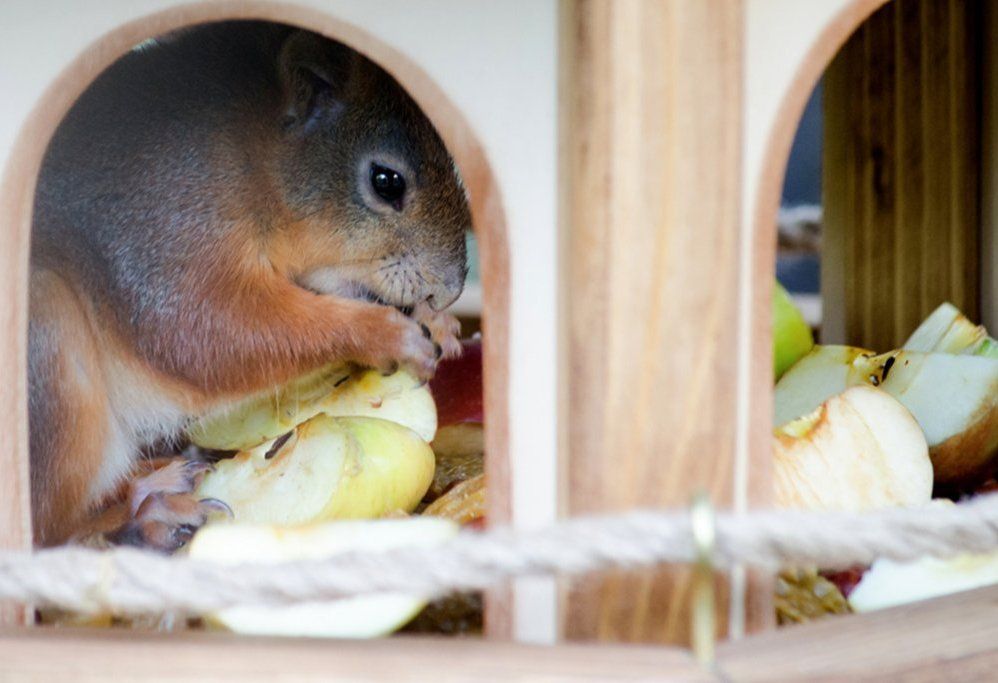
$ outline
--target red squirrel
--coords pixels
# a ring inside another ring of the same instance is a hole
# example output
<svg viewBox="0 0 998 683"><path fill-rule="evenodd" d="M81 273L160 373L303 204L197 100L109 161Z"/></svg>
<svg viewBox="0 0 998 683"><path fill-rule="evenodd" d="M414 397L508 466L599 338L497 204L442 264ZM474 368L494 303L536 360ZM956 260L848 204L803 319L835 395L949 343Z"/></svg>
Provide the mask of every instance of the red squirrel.
<svg viewBox="0 0 998 683"><path fill-rule="evenodd" d="M389 74L353 50L310 32L250 21L210 24L181 31L132 51L105 71L72 107L47 147L37 186L31 248L29 355L31 486L36 544L63 543L131 475L144 445L177 435L197 416L289 380L324 363L345 361L389 371L402 364L424 380L432 375L438 356L459 351L454 318L441 312L461 294L466 273L465 234L472 224L465 190L443 142L418 106Z"/></svg>

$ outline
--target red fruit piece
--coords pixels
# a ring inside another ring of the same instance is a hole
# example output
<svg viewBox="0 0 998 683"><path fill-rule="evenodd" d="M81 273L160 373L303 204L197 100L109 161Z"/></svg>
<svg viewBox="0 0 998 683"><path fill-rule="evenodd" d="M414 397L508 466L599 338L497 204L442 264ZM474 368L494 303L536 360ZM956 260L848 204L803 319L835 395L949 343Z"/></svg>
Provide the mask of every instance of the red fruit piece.
<svg viewBox="0 0 998 683"><path fill-rule="evenodd" d="M860 566L856 566L840 571L823 571L819 573L837 587L844 597L848 598L851 593L861 580L868 567Z"/></svg>
<svg viewBox="0 0 998 683"><path fill-rule="evenodd" d="M463 352L459 358L442 360L438 365L435 375L429 384L437 407L438 427L467 422L484 422L482 378L482 349L480 339L461 341Z"/></svg>

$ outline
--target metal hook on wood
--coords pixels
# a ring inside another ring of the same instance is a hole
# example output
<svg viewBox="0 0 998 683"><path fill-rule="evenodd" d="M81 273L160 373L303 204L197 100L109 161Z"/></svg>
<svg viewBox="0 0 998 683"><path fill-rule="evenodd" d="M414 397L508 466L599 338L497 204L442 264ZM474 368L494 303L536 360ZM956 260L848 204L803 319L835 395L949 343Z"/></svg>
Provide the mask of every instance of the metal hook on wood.
<svg viewBox="0 0 998 683"><path fill-rule="evenodd" d="M696 556L692 595L691 630L692 648L694 656L701 665L708 666L714 664L715 654L716 620L716 602L714 572L714 559L716 543L716 519L714 510L708 495L701 491L694 497L690 510L690 521Z"/></svg>

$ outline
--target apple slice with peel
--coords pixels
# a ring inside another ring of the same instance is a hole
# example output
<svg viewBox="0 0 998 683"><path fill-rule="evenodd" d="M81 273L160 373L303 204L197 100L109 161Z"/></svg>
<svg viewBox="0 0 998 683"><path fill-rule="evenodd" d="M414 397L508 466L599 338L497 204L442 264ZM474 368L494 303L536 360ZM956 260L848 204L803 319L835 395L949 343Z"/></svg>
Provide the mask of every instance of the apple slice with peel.
<svg viewBox="0 0 998 683"><path fill-rule="evenodd" d="M978 474L998 453L998 360L977 356L931 353L927 354L902 350L869 359L870 365L876 369L872 375L882 389L894 396L910 410L925 434L936 473L936 481L943 482L966 480Z"/></svg>
<svg viewBox="0 0 998 683"><path fill-rule="evenodd" d="M775 389L775 421L777 425L809 412L828 397L839 393L847 386L866 384L877 386L896 398L914 415L925 435L933 462L937 482L957 482L972 479L986 469L998 453L998 360L978 355L959 355L901 350L875 356L849 352L847 347L818 347L798 363L780 380Z"/></svg>
<svg viewBox="0 0 998 683"><path fill-rule="evenodd" d="M430 446L415 432L397 423L370 417L336 417L320 414L300 425L287 436L218 462L214 470L205 476L195 495L222 500L232 509L234 521L286 525L296 525L336 519L372 518L399 511L412 512L429 487L434 474L435 458Z"/></svg>
<svg viewBox="0 0 998 683"><path fill-rule="evenodd" d="M386 377L373 370L351 370L343 366L328 366L266 394L255 396L225 410L210 414L193 425L187 433L193 443L204 448L220 450L243 450L255 447L288 432L299 424L321 413L337 416L371 416L403 424L419 434L427 442L432 441L437 427L436 407L429 389L408 372L400 371Z"/></svg>
<svg viewBox="0 0 998 683"><path fill-rule="evenodd" d="M974 355L990 355L995 346L995 340L989 338L984 326L974 324L955 306L947 302L940 305L924 320L903 345L903 349L913 351Z"/></svg>
<svg viewBox="0 0 998 683"><path fill-rule="evenodd" d="M774 381L778 380L786 370L812 349L814 342L811 330L800 311L794 304L784 288L777 281L774 285L772 304L773 325L772 329L774 350Z"/></svg>
<svg viewBox="0 0 998 683"><path fill-rule="evenodd" d="M775 430L773 440L776 505L786 508L859 511L891 506L924 504L931 499L933 473L924 436L910 413L896 400L881 390L866 386L857 386L827 400L814 411Z"/></svg>
<svg viewBox="0 0 998 683"><path fill-rule="evenodd" d="M191 558L234 564L248 562L275 562L305 559L319 559L350 551L382 551L406 547L434 547L454 537L458 529L456 524L446 519L430 517L416 517L407 519L328 523L294 528L260 525L234 524L211 524L198 531L188 547ZM428 602L424 597L394 593L388 593L279 607L239 606L221 610L205 617L208 623L242 634L351 638L370 638L390 633L411 620Z"/></svg>
<svg viewBox="0 0 998 683"><path fill-rule="evenodd" d="M794 365L778 382L775 389L774 418L774 427L778 427L796 418L811 412L829 398L841 393L851 386L864 383L864 368L861 362L857 367L856 360L874 356L874 352L859 347L832 345L817 345Z"/></svg>

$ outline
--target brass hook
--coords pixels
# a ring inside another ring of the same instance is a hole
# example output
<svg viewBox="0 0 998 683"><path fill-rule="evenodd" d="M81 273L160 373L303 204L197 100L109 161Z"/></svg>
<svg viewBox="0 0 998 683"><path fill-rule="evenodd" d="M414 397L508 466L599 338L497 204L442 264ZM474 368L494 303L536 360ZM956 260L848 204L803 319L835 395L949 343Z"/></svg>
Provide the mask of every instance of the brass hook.
<svg viewBox="0 0 998 683"><path fill-rule="evenodd" d="M694 496L690 511L691 530L696 554L692 598L691 633L693 654L700 664L706 666L713 665L715 658L716 602L714 576L714 559L716 540L715 514L709 496L702 491Z"/></svg>

